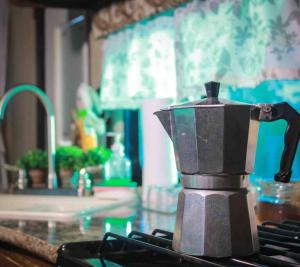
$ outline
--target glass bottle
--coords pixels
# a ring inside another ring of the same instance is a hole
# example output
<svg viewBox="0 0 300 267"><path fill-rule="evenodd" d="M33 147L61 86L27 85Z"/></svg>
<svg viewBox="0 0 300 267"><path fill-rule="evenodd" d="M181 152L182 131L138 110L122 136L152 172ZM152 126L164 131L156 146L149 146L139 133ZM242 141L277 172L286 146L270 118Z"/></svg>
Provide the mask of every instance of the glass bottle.
<svg viewBox="0 0 300 267"><path fill-rule="evenodd" d="M125 155L124 150L125 150L123 145L121 141L121 137L118 133L114 135L115 139L113 145L111 146L112 154L110 158L105 164L105 181L108 182L113 185L120 185L124 184L125 181L130 181L132 177L132 169L131 162Z"/></svg>

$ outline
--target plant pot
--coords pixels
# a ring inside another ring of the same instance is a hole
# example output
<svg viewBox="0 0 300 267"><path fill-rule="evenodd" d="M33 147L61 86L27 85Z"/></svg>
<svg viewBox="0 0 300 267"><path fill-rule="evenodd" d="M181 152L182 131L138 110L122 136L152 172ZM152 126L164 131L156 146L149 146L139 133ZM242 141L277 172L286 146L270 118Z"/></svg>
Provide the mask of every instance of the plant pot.
<svg viewBox="0 0 300 267"><path fill-rule="evenodd" d="M31 184L33 188L38 188L45 187L46 183L46 172L45 170L35 169L31 169L33 170L29 170L29 173L28 171L31 180Z"/></svg>
<svg viewBox="0 0 300 267"><path fill-rule="evenodd" d="M71 179L73 175L74 171L73 169L60 169L59 171L59 175L61 183L61 187L64 188L69 188L73 187L71 185Z"/></svg>
<svg viewBox="0 0 300 267"><path fill-rule="evenodd" d="M87 165L86 170L91 176L92 180L96 182L100 182L101 181L103 177L102 178L103 172L103 167L102 165L99 165L95 166L88 166Z"/></svg>

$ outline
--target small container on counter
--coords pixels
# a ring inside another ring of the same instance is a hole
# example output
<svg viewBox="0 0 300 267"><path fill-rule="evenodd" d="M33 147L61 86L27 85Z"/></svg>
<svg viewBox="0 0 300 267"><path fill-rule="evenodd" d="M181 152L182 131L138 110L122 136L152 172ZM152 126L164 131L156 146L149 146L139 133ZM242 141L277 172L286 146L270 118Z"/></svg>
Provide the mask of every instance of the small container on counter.
<svg viewBox="0 0 300 267"><path fill-rule="evenodd" d="M161 186L155 185L148 185L146 188L146 198L143 199L142 206L145 209L162 213L175 213L177 209L178 197L179 193L182 189L182 186L180 185Z"/></svg>
<svg viewBox="0 0 300 267"><path fill-rule="evenodd" d="M113 145L111 146L112 154L109 160L105 163L104 167L105 179L106 183L112 185L123 185L124 180L125 181L131 181L132 175L132 167L131 162L126 156L124 150L125 150L124 146L121 141L121 137L120 134L114 133L110 133L110 136L113 136L115 139Z"/></svg>
<svg viewBox="0 0 300 267"><path fill-rule="evenodd" d="M285 220L300 220L300 182L282 183L276 183L272 181L259 181L258 192L257 215L259 221L263 221L270 220L278 222Z"/></svg>

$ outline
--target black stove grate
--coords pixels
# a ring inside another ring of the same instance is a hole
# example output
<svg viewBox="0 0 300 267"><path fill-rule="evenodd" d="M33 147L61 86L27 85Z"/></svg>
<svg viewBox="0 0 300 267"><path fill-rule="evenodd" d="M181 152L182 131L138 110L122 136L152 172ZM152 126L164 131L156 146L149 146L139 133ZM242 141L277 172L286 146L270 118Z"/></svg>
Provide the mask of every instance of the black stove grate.
<svg viewBox="0 0 300 267"><path fill-rule="evenodd" d="M137 267L160 266L170 267L173 266L190 266L219 267L223 266L232 267L265 267L269 266L280 267L293 267L300 266L300 222L292 221L285 221L281 224L267 221L258 227L260 246L260 253L247 258L236 258L216 259L192 256L175 252L171 248L173 233L162 230L156 229L151 235L133 231L126 237L109 232L105 234L102 241L92 241L63 244L58 251L57 266L64 267L79 267L100 266L107 267L124 266Z"/></svg>

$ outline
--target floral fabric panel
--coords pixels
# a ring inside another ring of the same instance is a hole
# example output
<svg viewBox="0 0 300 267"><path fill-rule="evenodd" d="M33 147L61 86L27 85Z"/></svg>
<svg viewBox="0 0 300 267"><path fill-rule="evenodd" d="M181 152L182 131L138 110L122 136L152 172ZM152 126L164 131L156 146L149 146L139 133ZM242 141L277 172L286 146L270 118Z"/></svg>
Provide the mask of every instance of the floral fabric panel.
<svg viewBox="0 0 300 267"><path fill-rule="evenodd" d="M250 0L246 1L238 0L193 0L176 8L139 22L118 32L110 35L105 39L104 52L104 64L101 83L101 101L104 108L138 108L143 99L169 97L179 102L186 100L203 96L203 84L208 81L215 80L227 85L238 87L255 87L265 80L300 80L300 10L296 0Z"/></svg>
<svg viewBox="0 0 300 267"><path fill-rule="evenodd" d="M143 99L168 97L176 99L176 76L174 35L173 18L173 12L167 12L155 19L142 22L115 34L109 36L106 40L104 46L105 57L101 83L101 100L103 108L138 108Z"/></svg>
<svg viewBox="0 0 300 267"><path fill-rule="evenodd" d="M178 99L199 94L199 85L211 80L216 80L232 85L253 87L265 80L284 79L299 79L300 75L300 9L295 0L251 0L247 1L235 0L222 0L200 1L196 0L176 9L174 14L176 33L176 61L177 77Z"/></svg>

